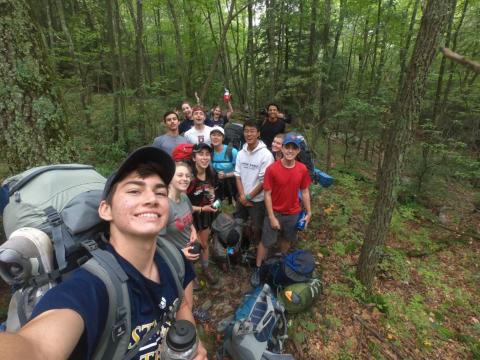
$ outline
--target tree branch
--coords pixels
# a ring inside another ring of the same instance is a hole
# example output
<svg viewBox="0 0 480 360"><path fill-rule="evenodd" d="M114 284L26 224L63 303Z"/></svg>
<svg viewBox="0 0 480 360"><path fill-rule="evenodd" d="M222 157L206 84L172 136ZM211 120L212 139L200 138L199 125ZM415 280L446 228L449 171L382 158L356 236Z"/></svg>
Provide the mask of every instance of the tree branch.
<svg viewBox="0 0 480 360"><path fill-rule="evenodd" d="M440 51L445 57L454 61L464 66L477 73L480 73L480 63L476 62L465 57L455 52L454 52L448 48L442 47L440 47Z"/></svg>

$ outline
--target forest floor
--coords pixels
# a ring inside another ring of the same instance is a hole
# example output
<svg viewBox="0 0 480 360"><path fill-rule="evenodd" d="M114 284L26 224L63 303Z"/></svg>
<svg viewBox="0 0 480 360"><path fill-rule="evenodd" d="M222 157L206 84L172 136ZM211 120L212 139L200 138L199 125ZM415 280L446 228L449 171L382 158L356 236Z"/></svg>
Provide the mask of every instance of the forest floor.
<svg viewBox="0 0 480 360"><path fill-rule="evenodd" d="M447 197L431 202L428 208L415 204L399 205L392 221L392 227L373 293L368 295L354 277L364 227L369 215L364 211L372 190L372 185L365 176L336 173L336 186L321 190L314 198L314 220L308 230L301 234L300 248L309 248L314 253L324 284L324 294L306 313L288 316L289 334L286 350L298 359L480 359L480 261L480 212L473 210L471 200L474 194L466 190L450 191ZM201 324L201 336L212 356L222 344L222 334L216 329L219 322L233 313L245 293L251 290L249 283L250 268L237 264L227 273L216 270L221 279L218 289L205 289L195 294L195 304L210 306L211 320ZM435 221L439 216L443 218L443 224Z"/></svg>
<svg viewBox="0 0 480 360"><path fill-rule="evenodd" d="M393 216L390 233L376 280L373 294L367 294L354 276L364 229L367 224L373 198L373 176L369 174L332 170L335 184L328 189L315 188L313 199L314 218L308 229L300 234L299 248L308 248L314 253L325 291L309 310L302 314L288 316L289 336L285 350L300 359L480 359L480 213L473 204L475 189L448 184L435 188L436 195L408 203L400 203ZM215 289L207 288L195 293L195 304L208 307L212 319L198 325L200 334L213 360L223 341L222 334L216 330L219 322L233 313L245 293L251 290L249 283L251 269L243 265L236 265L226 273L211 265L221 280ZM10 290L0 281L0 317L5 319Z"/></svg>

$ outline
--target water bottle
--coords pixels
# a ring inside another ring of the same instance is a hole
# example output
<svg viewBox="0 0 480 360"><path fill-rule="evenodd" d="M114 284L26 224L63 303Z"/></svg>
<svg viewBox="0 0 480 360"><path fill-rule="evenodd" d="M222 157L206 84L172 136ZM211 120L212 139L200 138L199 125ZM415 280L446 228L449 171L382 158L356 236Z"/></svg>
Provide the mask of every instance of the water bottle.
<svg viewBox="0 0 480 360"><path fill-rule="evenodd" d="M195 326L187 320L177 320L169 329L166 338L162 342L160 350L160 359L165 360L190 360L194 358L196 354L199 342L196 333Z"/></svg>
<svg viewBox="0 0 480 360"><path fill-rule="evenodd" d="M223 98L225 103L228 103L230 100L230 93L228 89L226 87L224 93Z"/></svg>
<svg viewBox="0 0 480 360"><path fill-rule="evenodd" d="M299 215L298 218L296 225L296 229L300 231L302 231L305 229L306 223L305 217L306 215L304 211L302 210Z"/></svg>
<svg viewBox="0 0 480 360"><path fill-rule="evenodd" d="M221 201L218 199L214 201L212 205L213 208L215 209L219 209L221 206Z"/></svg>

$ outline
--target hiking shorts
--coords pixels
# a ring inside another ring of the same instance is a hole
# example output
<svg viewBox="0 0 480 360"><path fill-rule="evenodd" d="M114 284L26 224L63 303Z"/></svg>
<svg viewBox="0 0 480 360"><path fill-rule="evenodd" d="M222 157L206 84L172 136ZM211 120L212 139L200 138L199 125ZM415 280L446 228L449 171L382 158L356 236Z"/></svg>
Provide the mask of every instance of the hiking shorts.
<svg viewBox="0 0 480 360"><path fill-rule="evenodd" d="M279 236L285 240L291 243L296 242L297 238L297 232L296 225L298 218L299 214L282 214L274 212L275 217L277 218L280 224L280 230L276 230L272 229L267 213L264 219L262 233L262 242L265 247L269 248L276 244Z"/></svg>
<svg viewBox="0 0 480 360"><path fill-rule="evenodd" d="M258 243L260 240L262 232L263 220L265 216L265 208L264 201L254 202L252 207L246 207L242 205L238 200L236 206L234 217L243 219L245 223L250 216L254 234L254 242Z"/></svg>

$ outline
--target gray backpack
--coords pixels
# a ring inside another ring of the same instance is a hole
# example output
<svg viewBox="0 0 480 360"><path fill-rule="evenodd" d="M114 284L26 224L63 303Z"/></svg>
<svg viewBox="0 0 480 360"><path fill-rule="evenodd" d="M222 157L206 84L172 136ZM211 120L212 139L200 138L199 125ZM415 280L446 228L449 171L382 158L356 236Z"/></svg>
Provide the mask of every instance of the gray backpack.
<svg viewBox="0 0 480 360"><path fill-rule="evenodd" d="M230 257L239 255L241 249L243 228L243 220L238 218L234 219L230 214L220 213L215 219L212 224L213 250L213 256L215 260L222 263L227 263L230 267Z"/></svg>
<svg viewBox="0 0 480 360"><path fill-rule="evenodd" d="M7 179L2 183L2 188L7 189L9 200L3 212L3 224L8 241L0 246L0 275L14 290L9 307L5 330L16 331L27 322L34 307L46 291L53 287L73 270L81 266L102 280L106 287L109 299L109 308L106 324L101 338L94 353L93 359L131 359L151 336L161 327L161 322L149 331L135 347L128 349L131 331L130 314L130 302L127 285L128 277L111 253L102 249L98 246L105 241L102 235L107 228L107 224L98 217L98 208L106 179L95 171L92 166L73 164L36 167ZM183 281L185 273L185 265L181 255L174 245L166 241L158 240L157 251L166 262L174 276L179 296L176 306L180 305L183 295ZM173 307L169 315L172 319L177 307Z"/></svg>

